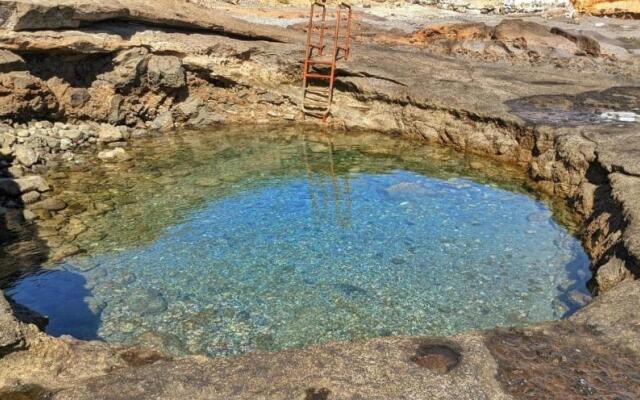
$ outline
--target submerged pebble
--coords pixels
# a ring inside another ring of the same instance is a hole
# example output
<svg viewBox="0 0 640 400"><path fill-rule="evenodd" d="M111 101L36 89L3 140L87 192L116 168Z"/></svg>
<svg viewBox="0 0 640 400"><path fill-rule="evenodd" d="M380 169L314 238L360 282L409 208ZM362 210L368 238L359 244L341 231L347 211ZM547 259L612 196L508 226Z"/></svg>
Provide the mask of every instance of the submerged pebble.
<svg viewBox="0 0 640 400"><path fill-rule="evenodd" d="M130 311L137 314L144 315L156 314L164 312L167 308L167 302L159 291L151 289L135 289L128 293L126 299L126 305Z"/></svg>

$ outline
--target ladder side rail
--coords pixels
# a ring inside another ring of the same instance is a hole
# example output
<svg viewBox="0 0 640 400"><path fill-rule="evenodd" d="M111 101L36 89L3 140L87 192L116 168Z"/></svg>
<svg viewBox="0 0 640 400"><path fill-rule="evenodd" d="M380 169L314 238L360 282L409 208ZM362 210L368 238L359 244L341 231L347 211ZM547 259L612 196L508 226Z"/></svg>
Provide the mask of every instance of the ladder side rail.
<svg viewBox="0 0 640 400"><path fill-rule="evenodd" d="M310 16L308 26L306 42L304 63L303 70L303 88L306 88L307 84L307 77L309 65L309 61L311 54L312 49L311 46L311 40L313 24L314 11L315 3L310 5Z"/></svg>
<svg viewBox="0 0 640 400"><path fill-rule="evenodd" d="M346 50L345 53L345 60L348 60L350 53L351 38L352 28L352 8L350 5L343 3L348 9L347 30L346 38L345 43Z"/></svg>
<svg viewBox="0 0 640 400"><path fill-rule="evenodd" d="M307 96L307 89L309 85L308 79L313 77L309 70L312 64L313 50L315 47L321 54L324 47L324 29L326 29L326 5L317 0L310 5L310 14L307 32L307 36L304 62L303 69L303 96L302 100L304 109L304 102ZM316 44L313 44L314 18L316 11L316 7L322 7L320 43Z"/></svg>
<svg viewBox="0 0 640 400"><path fill-rule="evenodd" d="M336 13L336 20L334 36L333 41L333 55L330 75L329 82L329 93L327 103L327 111L324 115L323 120L326 120L327 116L328 116L330 107L332 103L334 84L335 80L336 68L337 59L339 50L338 43L340 31L341 8L338 7Z"/></svg>
<svg viewBox="0 0 640 400"><path fill-rule="evenodd" d="M341 41L339 49L344 51L344 59L347 61L349 57L350 53L351 38L352 26L352 9L350 5L344 2L341 2L338 7L340 9L345 9L347 13L347 18L348 19L344 20L340 17L337 21L338 24L346 23L345 30L346 28L346 35L340 37Z"/></svg>
<svg viewBox="0 0 640 400"><path fill-rule="evenodd" d="M319 55L322 56L324 51L324 39L326 27L326 15L327 11L326 6L323 4L321 5L322 9L322 13L320 29L319 40L318 47L319 45Z"/></svg>

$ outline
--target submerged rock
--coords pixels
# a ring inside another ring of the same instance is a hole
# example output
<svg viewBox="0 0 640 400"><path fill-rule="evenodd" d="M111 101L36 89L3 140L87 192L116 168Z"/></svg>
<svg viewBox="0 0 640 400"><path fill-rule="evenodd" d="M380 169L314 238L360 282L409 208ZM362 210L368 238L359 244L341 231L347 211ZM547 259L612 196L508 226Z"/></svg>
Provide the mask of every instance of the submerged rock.
<svg viewBox="0 0 640 400"><path fill-rule="evenodd" d="M145 346L156 349L160 349L163 353L184 354L186 351L185 345L181 339L175 335L167 333L153 332L145 332L137 337L135 340Z"/></svg>
<svg viewBox="0 0 640 400"><path fill-rule="evenodd" d="M59 199L51 197L34 204L29 208L36 210L40 209L50 211L60 211L66 208L67 204L63 201Z"/></svg>
<svg viewBox="0 0 640 400"><path fill-rule="evenodd" d="M83 251L79 247L73 244L64 244L59 247L55 248L52 255L49 257L53 261L59 261L65 258L81 253Z"/></svg>
<svg viewBox="0 0 640 400"><path fill-rule="evenodd" d="M171 112L164 112L157 116L149 125L150 129L162 132L168 131L174 128L174 121Z"/></svg>
<svg viewBox="0 0 640 400"><path fill-rule="evenodd" d="M389 187L385 189L386 193L392 197L397 197L414 196L425 195L428 193L428 189L423 185L419 183L411 182L400 182Z"/></svg>
<svg viewBox="0 0 640 400"><path fill-rule="evenodd" d="M133 290L127 300L127 304L130 311L142 315L158 314L164 312L167 308L167 302L159 291L156 290L143 288L144 289L137 289Z"/></svg>
<svg viewBox="0 0 640 400"><path fill-rule="evenodd" d="M123 130L118 127L106 124L102 124L98 133L98 141L104 143L109 143L121 141L126 139L124 133L123 135Z"/></svg>
<svg viewBox="0 0 640 400"><path fill-rule="evenodd" d="M106 303L102 300L92 296L90 297L85 298L85 302L90 311L95 315L99 315L104 309L106 307Z"/></svg>
<svg viewBox="0 0 640 400"><path fill-rule="evenodd" d="M131 159L128 153L122 148L119 147L114 149L109 150L105 150L98 153L98 158L104 161L125 161Z"/></svg>
<svg viewBox="0 0 640 400"><path fill-rule="evenodd" d="M37 163L39 159L39 155L32 148L25 146L17 146L14 151L15 157L18 162L26 167L30 167Z"/></svg>

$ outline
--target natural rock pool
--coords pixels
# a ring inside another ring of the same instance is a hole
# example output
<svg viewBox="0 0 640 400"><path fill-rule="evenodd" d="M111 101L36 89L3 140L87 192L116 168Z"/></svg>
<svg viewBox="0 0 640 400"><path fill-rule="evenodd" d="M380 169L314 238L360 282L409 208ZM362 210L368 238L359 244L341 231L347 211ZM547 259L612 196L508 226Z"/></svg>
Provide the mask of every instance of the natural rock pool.
<svg viewBox="0 0 640 400"><path fill-rule="evenodd" d="M188 134L140 141L127 150L133 159L114 164L103 163L88 155L57 169L50 177L57 197L76 211L40 223L41 235L78 245L84 252L13 282L7 292L14 300L50 317L48 333L118 343L152 345L174 354L230 355L255 350L274 350L317 343L389 335L441 335L501 325L507 326L560 318L575 309L587 294L588 258L570 231L561 210L533 196L527 180L517 170L445 151L376 135L326 135L283 128L256 133L245 130Z"/></svg>

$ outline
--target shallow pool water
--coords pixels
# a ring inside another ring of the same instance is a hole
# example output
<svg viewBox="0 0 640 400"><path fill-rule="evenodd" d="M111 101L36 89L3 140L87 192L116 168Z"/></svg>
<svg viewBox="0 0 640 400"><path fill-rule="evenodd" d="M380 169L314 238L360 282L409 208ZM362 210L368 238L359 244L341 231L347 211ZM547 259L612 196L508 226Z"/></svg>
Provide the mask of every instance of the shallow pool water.
<svg viewBox="0 0 640 400"><path fill-rule="evenodd" d="M340 139L316 138L312 141L291 133L284 139L205 134L165 143L164 149L147 142L131 150L138 161L126 166L127 174L106 166L61 177L72 194L91 178L104 174L103 186L84 194L94 202L110 202L109 213L78 217L91 233L76 237L87 253L15 282L8 291L16 301L50 316L49 332L56 335L69 334L85 339L100 338L111 342L153 345L175 354L236 354L254 350L275 350L332 341L391 335L441 335L501 325L507 326L560 318L576 306L570 299L585 291L589 261L577 241L556 221L547 205L522 189L525 185L520 177L490 179L480 173L477 162L434 150L410 151L390 139Z"/></svg>

